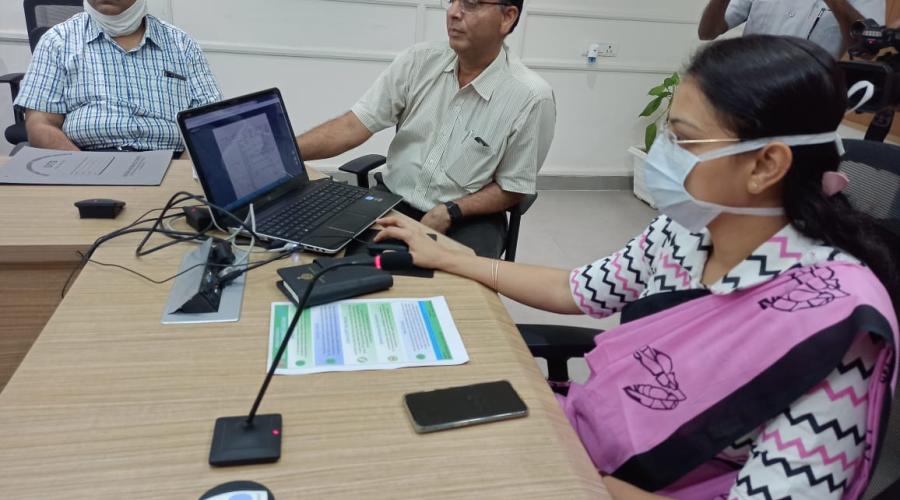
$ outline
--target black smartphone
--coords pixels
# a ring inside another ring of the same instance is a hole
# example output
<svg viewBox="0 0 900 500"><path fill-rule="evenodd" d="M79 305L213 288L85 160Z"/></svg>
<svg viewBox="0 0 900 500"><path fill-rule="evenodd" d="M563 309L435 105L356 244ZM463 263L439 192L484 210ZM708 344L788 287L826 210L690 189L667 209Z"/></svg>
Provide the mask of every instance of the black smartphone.
<svg viewBox="0 0 900 500"><path fill-rule="evenodd" d="M527 407L508 381L498 381L408 394L404 397L406 407L416 432L424 433L526 416L528 412Z"/></svg>

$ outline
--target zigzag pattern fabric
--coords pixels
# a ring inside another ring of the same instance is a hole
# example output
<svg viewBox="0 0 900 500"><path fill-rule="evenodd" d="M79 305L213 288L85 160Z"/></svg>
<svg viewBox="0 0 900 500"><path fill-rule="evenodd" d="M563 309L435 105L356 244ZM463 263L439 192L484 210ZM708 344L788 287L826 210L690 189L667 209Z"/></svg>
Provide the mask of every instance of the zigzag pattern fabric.
<svg viewBox="0 0 900 500"><path fill-rule="evenodd" d="M850 348L841 362L827 378L760 428L724 449L717 458L741 469L728 497L734 499L778 499L785 498L840 499L857 472L865 446L868 378L872 377L879 346L867 336L861 336ZM789 225L760 246L747 258L717 282L707 287L701 281L704 265L713 246L708 232L692 233L665 216L659 216L641 234L610 256L573 270L569 276L573 298L585 314L601 318L620 312L627 304L643 297L664 292L708 288L713 294L728 294L763 283L795 267L835 260L859 262L840 250L809 239Z"/></svg>

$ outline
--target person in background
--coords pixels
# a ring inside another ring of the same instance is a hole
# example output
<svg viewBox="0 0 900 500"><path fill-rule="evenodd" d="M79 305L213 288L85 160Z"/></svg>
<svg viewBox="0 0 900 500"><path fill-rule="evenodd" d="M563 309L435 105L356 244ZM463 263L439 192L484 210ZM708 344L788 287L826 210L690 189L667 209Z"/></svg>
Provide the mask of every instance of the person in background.
<svg viewBox="0 0 900 500"><path fill-rule="evenodd" d="M879 430L896 383L897 306L900 301L900 241L876 220L854 209L841 191L849 179L837 171L843 149L836 131L847 109L847 90L838 63L820 46L803 39L757 35L718 41L699 49L675 94L667 124L648 154L647 185L662 214L620 251L571 271L481 258L440 247L418 226L398 217L385 217L376 240L399 237L408 244L415 264L472 278L523 304L556 313L605 317L621 311L622 325L596 336L596 348L584 357L593 373L584 384L572 384L560 403L614 498L859 498L866 487L879 444Z"/></svg>
<svg viewBox="0 0 900 500"><path fill-rule="evenodd" d="M535 193L537 173L545 159L553 137L556 116L554 94L547 83L510 54L503 40L515 29L524 0L444 0L449 41L418 44L401 53L350 111L297 137L300 151L306 161L336 156L364 143L376 132L395 126L397 131L389 147L381 188L402 196L405 200L396 209L436 230L474 249L478 255L497 257L502 253L507 221L504 211L520 202L524 194Z"/></svg>
<svg viewBox="0 0 900 500"><path fill-rule="evenodd" d="M880 24L884 24L886 12L884 0L710 0L703 13L699 26L698 33L701 40L713 40L736 26L744 24L744 35L765 34L799 37L812 41L824 48L835 58L840 58L849 46L850 26L857 20L873 19Z"/></svg>
<svg viewBox="0 0 900 500"><path fill-rule="evenodd" d="M221 94L205 57L196 42L181 30L148 14L146 0L85 0L83 12L53 27L41 37L14 104L26 108L26 128L30 146L63 150L113 150L136 151L172 149L179 152L184 150L176 122L178 111L221 100Z"/></svg>

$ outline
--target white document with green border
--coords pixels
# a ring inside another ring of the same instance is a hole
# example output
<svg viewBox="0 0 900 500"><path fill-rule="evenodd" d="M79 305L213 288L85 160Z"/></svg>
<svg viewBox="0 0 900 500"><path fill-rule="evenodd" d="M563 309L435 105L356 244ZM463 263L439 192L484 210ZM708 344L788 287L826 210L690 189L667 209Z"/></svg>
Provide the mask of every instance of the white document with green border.
<svg viewBox="0 0 900 500"><path fill-rule="evenodd" d="M409 367L456 365L468 362L469 358L444 297L439 296L422 299L346 300L309 308L300 317L296 329L276 370L276 374L292 375L338 371L379 370ZM291 302L272 303L267 369L270 365L285 335L296 309Z"/></svg>

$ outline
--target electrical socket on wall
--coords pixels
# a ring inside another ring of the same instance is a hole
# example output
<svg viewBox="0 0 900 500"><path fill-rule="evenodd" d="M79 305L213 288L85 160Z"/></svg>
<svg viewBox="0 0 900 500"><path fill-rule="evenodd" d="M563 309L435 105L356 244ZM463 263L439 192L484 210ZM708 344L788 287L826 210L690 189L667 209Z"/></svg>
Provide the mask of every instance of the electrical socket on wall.
<svg viewBox="0 0 900 500"><path fill-rule="evenodd" d="M595 63L598 57L616 57L617 53L617 44L613 42L589 42L587 51L581 53L582 57L586 57L589 63Z"/></svg>

